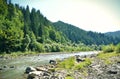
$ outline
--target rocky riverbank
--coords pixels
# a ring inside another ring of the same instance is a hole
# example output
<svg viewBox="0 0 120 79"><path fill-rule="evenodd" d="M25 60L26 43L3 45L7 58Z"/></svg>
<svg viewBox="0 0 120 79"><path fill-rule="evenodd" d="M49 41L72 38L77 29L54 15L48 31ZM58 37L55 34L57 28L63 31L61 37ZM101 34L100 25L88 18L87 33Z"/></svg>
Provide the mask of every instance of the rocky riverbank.
<svg viewBox="0 0 120 79"><path fill-rule="evenodd" d="M44 66L32 67L27 67L25 73L27 79L120 79L120 54L111 53L107 53L105 54L93 55L81 57L79 57L79 60L83 60L78 62L78 57L76 60L76 56L72 57L71 58L71 59L57 60L58 63L53 63L49 65ZM88 59L90 60L88 63Z"/></svg>

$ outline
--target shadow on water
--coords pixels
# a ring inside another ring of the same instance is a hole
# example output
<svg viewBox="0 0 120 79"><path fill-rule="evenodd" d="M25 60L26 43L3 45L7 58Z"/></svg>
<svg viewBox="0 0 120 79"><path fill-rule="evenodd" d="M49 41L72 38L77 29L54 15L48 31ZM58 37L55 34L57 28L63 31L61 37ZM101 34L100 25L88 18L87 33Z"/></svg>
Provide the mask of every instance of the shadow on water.
<svg viewBox="0 0 120 79"><path fill-rule="evenodd" d="M71 56L78 55L85 55L96 54L99 52L93 51L91 52L85 52L75 53L61 54L56 53L58 54L48 54L42 55L36 56L38 55L34 56L29 56L23 57L12 59L5 59L1 58L0 61L0 79L24 79L24 72L26 67L31 66L37 66L49 64L49 62L48 64L49 60L54 59L60 59L67 58Z"/></svg>

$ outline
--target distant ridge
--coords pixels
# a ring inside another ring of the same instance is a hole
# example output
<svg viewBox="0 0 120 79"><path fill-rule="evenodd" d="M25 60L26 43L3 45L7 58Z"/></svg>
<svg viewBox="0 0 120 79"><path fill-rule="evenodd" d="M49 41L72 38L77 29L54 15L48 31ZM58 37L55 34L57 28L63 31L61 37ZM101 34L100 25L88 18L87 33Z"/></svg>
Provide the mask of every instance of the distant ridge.
<svg viewBox="0 0 120 79"><path fill-rule="evenodd" d="M116 37L120 38L120 29L119 31L109 32L105 33L105 35L112 36L112 37Z"/></svg>
<svg viewBox="0 0 120 79"><path fill-rule="evenodd" d="M66 35L66 37L70 40L72 41L70 42L75 42L76 43L80 42L84 43L88 45L95 44L97 45L106 44L114 43L115 44L119 42L120 41L118 38L117 40L113 38L113 37L103 33L99 33L90 31L86 31L75 26L67 23L61 22L63 21L59 21L54 23L53 22L53 27L54 25L55 29L61 32Z"/></svg>

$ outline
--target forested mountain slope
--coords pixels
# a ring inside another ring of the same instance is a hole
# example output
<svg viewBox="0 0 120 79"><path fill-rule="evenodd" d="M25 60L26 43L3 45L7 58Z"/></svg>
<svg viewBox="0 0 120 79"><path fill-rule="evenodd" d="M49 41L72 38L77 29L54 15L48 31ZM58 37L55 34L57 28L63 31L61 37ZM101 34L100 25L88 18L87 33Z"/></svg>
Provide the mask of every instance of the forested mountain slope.
<svg viewBox="0 0 120 79"><path fill-rule="evenodd" d="M106 35L116 37L120 38L120 31L116 31L114 32L108 32L104 34Z"/></svg>
<svg viewBox="0 0 120 79"><path fill-rule="evenodd" d="M67 41L68 39L60 32L56 31L49 20L41 14L39 10L37 10L34 8L30 11L28 5L26 8L18 6L17 4L13 5L11 2L11 0L0 0L0 52L5 52L22 51L28 51L26 50L35 51L43 51L45 50L43 44L45 45L46 43L49 44L56 42L57 43L63 43Z"/></svg>
<svg viewBox="0 0 120 79"><path fill-rule="evenodd" d="M88 45L93 44L101 45L102 44L107 44L114 43L115 44L119 42L120 41L118 38L117 40L110 36L105 35L105 34L93 32L91 31L86 31L79 28L70 24L65 23L61 21L60 21L53 23L53 24L56 29L57 30L65 34L67 38L68 37L72 42L77 42L75 43L81 42Z"/></svg>

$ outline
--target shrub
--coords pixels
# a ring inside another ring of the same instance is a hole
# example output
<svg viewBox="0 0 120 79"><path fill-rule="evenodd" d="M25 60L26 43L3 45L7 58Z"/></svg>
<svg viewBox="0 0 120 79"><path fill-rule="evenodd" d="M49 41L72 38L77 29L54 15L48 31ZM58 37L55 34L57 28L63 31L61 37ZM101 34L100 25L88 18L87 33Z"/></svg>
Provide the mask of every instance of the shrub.
<svg viewBox="0 0 120 79"><path fill-rule="evenodd" d="M31 50L33 51L40 52L44 52L45 49L44 48L43 44L37 42L33 42L31 45Z"/></svg>
<svg viewBox="0 0 120 79"><path fill-rule="evenodd" d="M112 44L105 46L102 47L103 52L105 53L110 52L114 52L115 48L116 47Z"/></svg>
<svg viewBox="0 0 120 79"><path fill-rule="evenodd" d="M88 58L86 58L84 62L80 62L79 64L75 66L75 69L79 70L84 68L85 67L89 66L91 64L91 60Z"/></svg>
<svg viewBox="0 0 120 79"><path fill-rule="evenodd" d="M75 63L75 61L74 57L69 57L71 58L66 59L58 64L58 67L68 69L72 69L70 68L74 67Z"/></svg>
<svg viewBox="0 0 120 79"><path fill-rule="evenodd" d="M65 79L74 79L74 78L70 76L66 76L68 77L65 77Z"/></svg>
<svg viewBox="0 0 120 79"><path fill-rule="evenodd" d="M120 53L120 42L116 47L115 51L116 53Z"/></svg>

